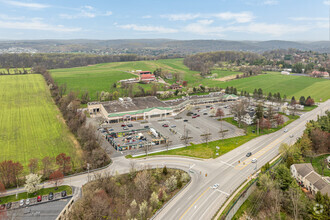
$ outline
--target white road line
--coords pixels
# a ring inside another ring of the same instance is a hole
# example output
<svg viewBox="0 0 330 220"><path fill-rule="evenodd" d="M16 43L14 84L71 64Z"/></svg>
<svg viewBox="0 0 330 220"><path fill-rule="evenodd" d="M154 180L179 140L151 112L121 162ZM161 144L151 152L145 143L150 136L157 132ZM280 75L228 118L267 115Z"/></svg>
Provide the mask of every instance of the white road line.
<svg viewBox="0 0 330 220"><path fill-rule="evenodd" d="M215 189L218 191L228 196L229 196L229 194L225 192L218 189Z"/></svg>
<svg viewBox="0 0 330 220"><path fill-rule="evenodd" d="M218 161L226 165L233 167L236 167L226 162L220 160Z"/></svg>

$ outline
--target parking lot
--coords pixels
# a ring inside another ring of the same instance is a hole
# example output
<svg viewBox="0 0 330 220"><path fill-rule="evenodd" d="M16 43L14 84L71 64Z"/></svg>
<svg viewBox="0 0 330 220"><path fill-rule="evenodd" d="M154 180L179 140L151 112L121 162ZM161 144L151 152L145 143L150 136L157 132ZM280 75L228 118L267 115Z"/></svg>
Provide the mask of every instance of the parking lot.
<svg viewBox="0 0 330 220"><path fill-rule="evenodd" d="M224 139L244 135L244 131L224 121L220 122L217 117L211 117L210 113L212 108L216 109L221 108L226 116L223 117L227 117L231 116L229 106L223 103L224 104L210 105L205 105L197 106L188 111L185 110L176 116L169 117L162 120L152 119L146 122L133 121L125 122L126 123L109 124L107 128L109 132L127 132L142 129L146 129L143 135L148 141L153 140L154 136L147 131L151 128L154 128L157 132L170 141L170 146L175 146L185 144L184 137L188 136L188 140L187 143L192 143L197 144L205 142L204 134L208 134L208 141L213 141L221 139L223 135L219 132L222 128L224 132ZM130 136L131 140L126 140L124 136L116 139L120 145L124 144L128 141L139 138L138 131L131 135ZM155 148L159 148L164 147L164 144L158 145L153 144ZM189 111L193 115L186 115ZM127 148L130 149L138 149L136 148Z"/></svg>

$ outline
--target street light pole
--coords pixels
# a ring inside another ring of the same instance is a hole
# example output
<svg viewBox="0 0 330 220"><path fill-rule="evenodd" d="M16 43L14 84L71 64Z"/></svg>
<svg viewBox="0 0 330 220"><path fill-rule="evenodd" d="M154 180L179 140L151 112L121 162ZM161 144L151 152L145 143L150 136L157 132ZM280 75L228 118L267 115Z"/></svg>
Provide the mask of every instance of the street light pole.
<svg viewBox="0 0 330 220"><path fill-rule="evenodd" d="M91 164L87 163L88 175L88 183L89 181L89 173L90 165Z"/></svg>

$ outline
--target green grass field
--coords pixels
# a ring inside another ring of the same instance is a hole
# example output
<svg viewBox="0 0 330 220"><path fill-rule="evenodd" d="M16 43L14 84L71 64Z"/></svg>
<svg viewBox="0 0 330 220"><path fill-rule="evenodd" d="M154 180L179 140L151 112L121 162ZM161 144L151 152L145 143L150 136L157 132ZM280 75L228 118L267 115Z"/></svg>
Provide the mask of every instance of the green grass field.
<svg viewBox="0 0 330 220"><path fill-rule="evenodd" d="M323 102L330 98L330 90L330 81L325 79L313 78L302 76L290 76L278 74L274 73L275 74L267 74L250 77L221 83L220 85L224 88L228 86L232 86L237 88L239 90L245 90L253 94L254 89L262 88L264 94L268 94L270 92L275 93L279 92L283 98L284 93L290 100L293 95L298 100L302 96L306 97L311 96L317 103L321 97Z"/></svg>
<svg viewBox="0 0 330 220"><path fill-rule="evenodd" d="M51 98L50 93L42 76L40 75L32 74L30 75L14 75L0 76L0 101L1 107L0 122L0 161L8 160L19 161L26 168L30 158L37 158L41 159L46 156L56 157L60 153L65 153L71 156L76 165L80 164L80 158L81 150L74 137L65 124L59 111Z"/></svg>
<svg viewBox="0 0 330 220"><path fill-rule="evenodd" d="M226 88L228 86L233 86L239 90L246 90L252 94L255 88L262 88L264 93L274 92L280 92L283 98L284 93L290 100L293 95L298 99L302 96L311 96L316 102L320 101L320 97L324 101L330 98L330 93L324 91L330 91L330 81L325 79L313 78L302 76L292 76L282 75L277 72L271 72L267 74L240 79L223 82L212 79L207 79L200 76L199 72L190 70L183 63L183 58L178 59L169 59L149 61L120 62L99 64L91 66L63 69L55 69L50 71L55 81L60 85L66 83L68 88L67 91L89 91L91 99L95 101L96 92L107 91L113 92L112 84L120 80L134 77L135 76L127 71L136 70L146 70L153 71L157 68L173 73L179 73L183 74L183 79L188 82L188 87L193 87L202 84L205 86ZM216 73L219 78L240 74L238 71L228 71L220 69L213 69L212 74ZM152 85L137 84L133 90L137 91L137 86L142 86L145 90L149 90ZM166 81L171 84L176 80L172 79ZM116 89L122 94L122 90Z"/></svg>

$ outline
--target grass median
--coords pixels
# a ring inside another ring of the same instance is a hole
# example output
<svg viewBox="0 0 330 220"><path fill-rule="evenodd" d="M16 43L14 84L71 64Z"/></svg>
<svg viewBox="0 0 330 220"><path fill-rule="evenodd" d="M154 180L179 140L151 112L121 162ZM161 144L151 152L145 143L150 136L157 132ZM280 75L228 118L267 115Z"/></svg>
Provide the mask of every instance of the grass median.
<svg viewBox="0 0 330 220"><path fill-rule="evenodd" d="M222 140L219 140L207 143L197 144L192 144L186 147L172 150L149 154L149 156L166 155L174 155L194 157L203 159L216 158L226 153L259 136L275 132L299 118L299 116L286 116L290 119L284 123L276 128L272 128L267 130L262 130L258 136L255 131L252 130L256 130L255 125L251 125L246 127L246 135L237 137L230 138ZM232 118L225 118L224 121L232 124L238 127L238 123ZM218 145L219 149L216 148ZM140 158L145 156L140 156Z"/></svg>

